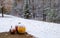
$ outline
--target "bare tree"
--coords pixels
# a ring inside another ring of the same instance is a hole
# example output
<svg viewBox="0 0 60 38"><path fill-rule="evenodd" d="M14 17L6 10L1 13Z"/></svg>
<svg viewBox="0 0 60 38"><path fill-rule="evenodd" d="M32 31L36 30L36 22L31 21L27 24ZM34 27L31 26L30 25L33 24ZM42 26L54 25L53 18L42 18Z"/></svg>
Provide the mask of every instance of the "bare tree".
<svg viewBox="0 0 60 38"><path fill-rule="evenodd" d="M4 15L3 12L4 14L3 9L4 9L3 4L3 0L1 0L1 7L2 13L2 17L4 17Z"/></svg>
<svg viewBox="0 0 60 38"><path fill-rule="evenodd" d="M44 9L44 0L43 1L43 21L46 21L46 15Z"/></svg>

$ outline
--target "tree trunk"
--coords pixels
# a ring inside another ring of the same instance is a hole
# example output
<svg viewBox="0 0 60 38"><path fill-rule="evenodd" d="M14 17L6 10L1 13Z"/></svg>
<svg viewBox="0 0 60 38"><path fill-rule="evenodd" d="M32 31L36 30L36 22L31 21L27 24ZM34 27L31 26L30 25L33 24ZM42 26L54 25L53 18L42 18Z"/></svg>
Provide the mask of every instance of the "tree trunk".
<svg viewBox="0 0 60 38"><path fill-rule="evenodd" d="M2 17L4 17L3 8L4 7L1 8L2 12Z"/></svg>

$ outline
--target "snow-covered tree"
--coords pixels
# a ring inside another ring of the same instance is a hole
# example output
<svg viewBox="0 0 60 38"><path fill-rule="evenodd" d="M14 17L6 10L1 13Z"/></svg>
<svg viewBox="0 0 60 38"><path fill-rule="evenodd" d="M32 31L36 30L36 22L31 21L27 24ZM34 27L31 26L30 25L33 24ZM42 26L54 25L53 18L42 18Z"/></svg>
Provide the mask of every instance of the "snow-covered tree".
<svg viewBox="0 0 60 38"><path fill-rule="evenodd" d="M24 17L28 19L29 19L31 15L29 11L29 5L27 0L26 1L26 3L24 11Z"/></svg>
<svg viewBox="0 0 60 38"><path fill-rule="evenodd" d="M47 14L46 12L47 16L47 20L51 22L55 22L55 21L57 17L57 11L56 13L55 9L51 9L47 10Z"/></svg>

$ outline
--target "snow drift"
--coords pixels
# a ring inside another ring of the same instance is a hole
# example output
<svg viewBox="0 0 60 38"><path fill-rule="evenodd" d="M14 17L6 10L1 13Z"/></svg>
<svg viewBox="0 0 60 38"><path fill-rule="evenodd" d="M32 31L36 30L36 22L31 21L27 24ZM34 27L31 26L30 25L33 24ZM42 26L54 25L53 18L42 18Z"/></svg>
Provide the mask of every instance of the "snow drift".
<svg viewBox="0 0 60 38"><path fill-rule="evenodd" d="M15 24L16 25L18 25L18 22L21 22L20 26L21 25L22 25L26 27L26 31L30 34L31 34L37 37L38 38L60 38L60 24L52 23L51 23L40 21L31 20L20 18L14 16L8 15L4 15L7 16L7 17L2 18L1 16L0 21L0 32L8 32L12 25L14 29ZM8 17L9 17L9 18L8 19Z"/></svg>

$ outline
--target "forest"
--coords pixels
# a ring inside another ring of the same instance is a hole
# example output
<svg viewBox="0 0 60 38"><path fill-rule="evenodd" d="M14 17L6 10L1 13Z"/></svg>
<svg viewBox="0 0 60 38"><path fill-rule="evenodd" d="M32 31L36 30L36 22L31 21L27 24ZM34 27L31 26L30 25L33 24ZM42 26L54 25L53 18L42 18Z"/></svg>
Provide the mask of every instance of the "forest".
<svg viewBox="0 0 60 38"><path fill-rule="evenodd" d="M2 13L2 17L4 17L3 13L4 14L13 15L19 17L21 17L27 19L31 19L40 21L44 21L51 22L60 23L60 0L1 0L0 3L0 13Z"/></svg>

